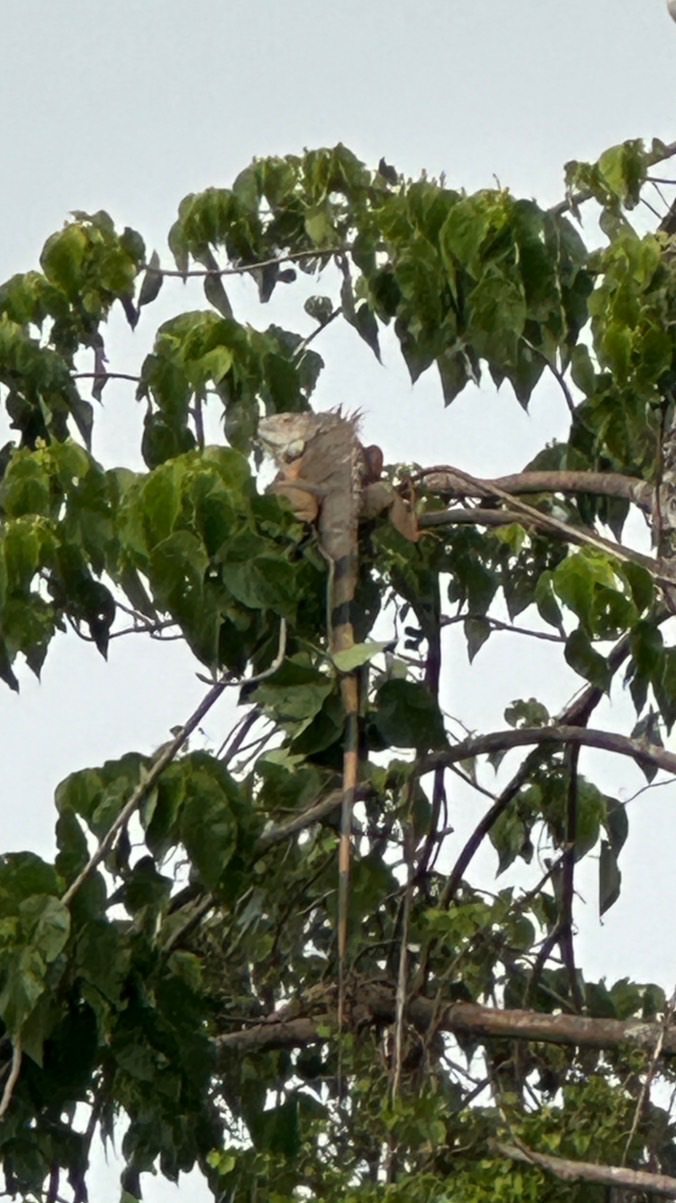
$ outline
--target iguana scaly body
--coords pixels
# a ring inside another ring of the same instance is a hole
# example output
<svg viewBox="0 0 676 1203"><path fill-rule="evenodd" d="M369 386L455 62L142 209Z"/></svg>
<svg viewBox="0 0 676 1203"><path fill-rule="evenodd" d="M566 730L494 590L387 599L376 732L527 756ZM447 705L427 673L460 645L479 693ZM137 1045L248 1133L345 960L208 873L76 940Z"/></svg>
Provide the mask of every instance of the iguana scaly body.
<svg viewBox="0 0 676 1203"><path fill-rule="evenodd" d="M263 420L259 425L259 441L278 465L279 473L270 489L288 499L297 516L317 525L320 547L330 566L328 611L330 627L328 637L331 654L347 651L354 643L351 609L356 590L358 566L358 526L363 485L368 481L368 459L357 438L357 420L334 412L320 415L285 413ZM345 672L340 675L340 688L346 723L343 757L343 793L339 855L338 916L338 1025L342 1030L347 939L347 914L352 814L358 778L358 725L359 703L357 678L354 672Z"/></svg>
<svg viewBox="0 0 676 1203"><path fill-rule="evenodd" d="M414 542L418 536L416 515L391 486L380 479L384 457L376 445L363 447L357 437L358 417L344 417L340 411L321 414L281 413L259 422L258 440L280 469L270 489L288 500L297 518L317 525L320 549L329 563L328 614L328 642L333 656L355 646L351 612L356 590L358 570L358 526L360 518L373 518L387 509L390 522L406 538ZM343 757L343 793L339 858L338 916L338 1026L342 1031L344 1014L348 897L352 816L359 766L359 696L356 672L341 672L340 687L346 723Z"/></svg>

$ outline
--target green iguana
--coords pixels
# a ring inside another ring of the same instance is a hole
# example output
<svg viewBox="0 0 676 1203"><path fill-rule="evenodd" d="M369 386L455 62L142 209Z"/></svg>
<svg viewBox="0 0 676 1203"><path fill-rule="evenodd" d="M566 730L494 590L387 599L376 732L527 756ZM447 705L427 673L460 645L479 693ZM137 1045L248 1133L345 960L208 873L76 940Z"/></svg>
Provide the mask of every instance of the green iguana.
<svg viewBox="0 0 676 1203"><path fill-rule="evenodd" d="M328 641L332 655L350 649L354 644L351 610L356 590L358 567L358 524L361 517L371 517L388 508L392 522L407 538L417 539L416 518L400 497L386 482L381 482L382 453L378 447L363 448L357 437L358 416L346 417L339 411L322 414L281 413L259 422L258 441L280 469L269 490L287 498L297 518L317 526L320 549L329 563L328 609L329 617ZM347 940L347 919L352 813L359 773L358 756L358 727L359 703L357 675L348 671L339 678L346 725L343 761L343 794L339 856L338 917L338 1026L342 1031Z"/></svg>

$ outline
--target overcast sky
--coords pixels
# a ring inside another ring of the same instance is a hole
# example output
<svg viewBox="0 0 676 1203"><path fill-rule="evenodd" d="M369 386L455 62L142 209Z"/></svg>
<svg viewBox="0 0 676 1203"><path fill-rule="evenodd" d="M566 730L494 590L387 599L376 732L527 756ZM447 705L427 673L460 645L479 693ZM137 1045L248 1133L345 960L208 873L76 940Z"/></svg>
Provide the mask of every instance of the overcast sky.
<svg viewBox="0 0 676 1203"><path fill-rule="evenodd" d="M135 226L170 266L165 237L182 196L210 185L227 185L252 156L289 153L341 141L374 166L381 156L409 175L444 173L450 185L470 190L499 183L548 205L562 197L563 164L570 159L594 159L605 147L630 137L676 139L676 27L659 0L416 0L347 0L327 5L308 0L107 0L2 0L0 98L3 177L0 231L0 279L36 266L42 243L76 209L107 209L118 224ZM52 646L40 686L23 670L21 697L0 691L3 777L3 844L52 854L53 789L67 772L135 748L149 753L192 710L204 691L179 643L142 648L139 639L114 640L108 665L72 637ZM544 386L525 416L507 390L497 398L488 386L467 392L445 412L434 372L412 390L391 342L383 370L347 331L320 349L328 356L319 401L364 408L367 441L379 441L391 460L448 461L484 475L517 468L564 426L560 397ZM585 971L660 980L671 989L675 976L669 915L675 902L671 863L662 855L666 835L676 837L676 790L669 785L633 805L623 896L601 929L596 916L593 875L589 877L590 920L584 927ZM546 658L526 669L510 635L487 646L480 686L457 664L463 718L482 729L498 721L503 700L537 693L555 709L566 700L566 678L552 679ZM137 462L138 411L127 388L110 385L94 450L106 462ZM110 369L135 370L159 319L187 304L181 285L148 314L132 339L115 318L109 336ZM234 293L239 315L267 326L276 310L259 313L245 282ZM207 736L217 742L229 724L227 707L207 719ZM613 783L627 797L641 779L623 764ZM299 302L288 299L285 318L305 328ZM500 705L489 704L485 682L499 682ZM166 1187L148 1198L172 1198Z"/></svg>

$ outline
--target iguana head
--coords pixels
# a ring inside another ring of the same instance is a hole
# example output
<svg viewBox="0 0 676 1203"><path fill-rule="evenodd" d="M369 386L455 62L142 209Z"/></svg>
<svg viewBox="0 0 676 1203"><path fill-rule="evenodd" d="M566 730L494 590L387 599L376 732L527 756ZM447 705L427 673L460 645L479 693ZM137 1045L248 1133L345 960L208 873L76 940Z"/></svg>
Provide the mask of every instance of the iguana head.
<svg viewBox="0 0 676 1203"><path fill-rule="evenodd" d="M258 426L258 442L277 464L290 463L303 455L307 442L319 432L324 432L331 428L348 426L355 434L358 421L358 415L345 419L340 410L320 414L288 412L278 414L262 419Z"/></svg>
<svg viewBox="0 0 676 1203"><path fill-rule="evenodd" d="M316 429L318 421L318 415L306 413L284 412L262 419L258 426L257 440L265 452L277 463L289 462L299 458L302 454L307 440Z"/></svg>

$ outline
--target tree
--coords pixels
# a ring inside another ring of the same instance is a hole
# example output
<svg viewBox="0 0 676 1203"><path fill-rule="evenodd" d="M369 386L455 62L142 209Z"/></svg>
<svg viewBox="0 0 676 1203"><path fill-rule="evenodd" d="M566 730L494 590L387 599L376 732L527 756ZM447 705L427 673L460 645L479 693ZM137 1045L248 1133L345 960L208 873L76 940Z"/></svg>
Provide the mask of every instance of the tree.
<svg viewBox="0 0 676 1203"><path fill-rule="evenodd" d="M651 169L676 147L631 141L566 170L566 199L549 211L500 189L468 195L426 178L408 182L384 161L372 172L344 147L252 162L228 188L185 197L168 238L177 268L168 270L133 229L118 231L108 213L78 214L46 242L38 270L14 277L0 288L0 385L13 436L0 453L0 677L15 691L24 665L39 675L56 632L70 628L106 656L117 639L181 635L205 679L204 703L153 758L135 752L69 776L55 792L58 854L53 865L26 851L0 860L1 1152L8 1193L25 1198L84 1200L91 1140L124 1126L124 1199L141 1197L141 1175L154 1167L171 1180L198 1163L217 1199L603 1200L624 1186L638 1198L676 1193L674 1125L658 1083L673 1084L671 1010L661 985L588 981L576 958L573 906L578 865L597 862L601 913L619 898L628 809L579 770L582 747L635 761L649 780L676 767L662 740L676 718L676 652L663 633L674 606L676 273L669 214L655 233L637 234L629 217L652 191ZM327 326L344 320L379 358L383 327L392 328L413 380L435 367L446 405L486 374L524 407L544 374L554 376L568 413L568 435L502 480L477 479L453 463L388 467L389 491L415 510L420 538L411 542L381 513L361 522L355 653L339 663L327 652L327 567L315 535L283 498L259 488L258 415L308 409L323 363L318 348ZM500 729L476 734L443 713L448 633L462 630L473 666L487 641L506 628L554 647L582 688L555 716L536 698L515 698ZM142 472L98 464L89 450L95 408L110 377L102 331L116 303L133 328L171 278L201 277L208 307L163 322L135 380L145 411ZM349 939L343 1022L337 1016L336 846L345 722L339 676L353 667L361 674L360 773L349 896ZM227 292L228 275L249 276L263 305L276 289L320 276L326 292L304 303L316 326L309 335L239 323ZM221 750L189 750L185 741L224 690L237 690L243 713ZM453 843L447 783L454 780L480 817L464 848ZM637 718L630 732L595 725L595 710L627 689ZM655 550L625 547L622 530L631 509L646 515ZM599 206L602 246L587 250L574 221L589 200ZM473 858L488 840L498 856L498 883L477 881ZM206 446L204 414L222 414L224 440ZM509 749L524 749L518 768L493 777ZM94 354L92 371L80 372L82 351Z"/></svg>

